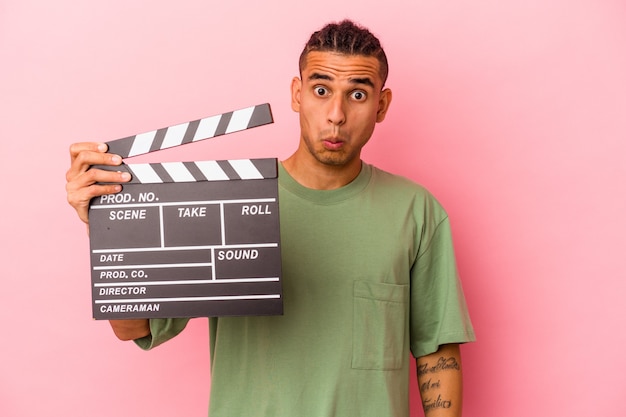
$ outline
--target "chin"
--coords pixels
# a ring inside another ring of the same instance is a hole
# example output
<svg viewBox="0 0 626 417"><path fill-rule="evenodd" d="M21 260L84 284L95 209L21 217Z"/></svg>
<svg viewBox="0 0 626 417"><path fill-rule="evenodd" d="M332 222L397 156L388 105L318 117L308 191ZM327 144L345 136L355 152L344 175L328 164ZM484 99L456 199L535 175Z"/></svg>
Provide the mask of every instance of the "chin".
<svg viewBox="0 0 626 417"><path fill-rule="evenodd" d="M339 155L335 154L328 155L326 154L319 154L315 156L319 162L325 165L338 167L346 165L353 159L344 154Z"/></svg>

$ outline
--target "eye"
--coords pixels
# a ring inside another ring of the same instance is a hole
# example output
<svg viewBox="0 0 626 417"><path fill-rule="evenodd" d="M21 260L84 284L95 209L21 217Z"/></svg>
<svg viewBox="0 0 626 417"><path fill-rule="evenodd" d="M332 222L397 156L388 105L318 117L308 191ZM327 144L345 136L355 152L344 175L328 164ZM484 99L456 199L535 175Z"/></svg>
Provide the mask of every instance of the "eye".
<svg viewBox="0 0 626 417"><path fill-rule="evenodd" d="M365 92L361 90L356 90L351 93L351 98L352 98L357 101L361 101L365 100L367 96Z"/></svg>
<svg viewBox="0 0 626 417"><path fill-rule="evenodd" d="M315 95L322 97L327 96L329 93L326 87L320 86L316 86L315 88L314 86L314 91Z"/></svg>

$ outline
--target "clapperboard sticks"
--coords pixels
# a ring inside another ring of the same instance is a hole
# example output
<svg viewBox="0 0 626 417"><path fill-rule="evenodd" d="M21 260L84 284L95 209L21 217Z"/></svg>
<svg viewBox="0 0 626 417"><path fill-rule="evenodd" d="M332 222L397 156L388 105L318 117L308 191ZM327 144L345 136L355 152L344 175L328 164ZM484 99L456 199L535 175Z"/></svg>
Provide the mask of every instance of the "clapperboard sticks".
<svg viewBox="0 0 626 417"><path fill-rule="evenodd" d="M277 160L273 158L259 159L128 164L117 166L97 166L102 169L128 171L132 177L120 194L106 195L92 200L90 207L90 238L92 273L93 317L99 319L282 314L280 239L278 212ZM110 152L126 158L273 123L269 104L262 104L108 142Z"/></svg>
<svg viewBox="0 0 626 417"><path fill-rule="evenodd" d="M269 103L258 105L205 118L155 130L132 136L108 142L109 152L119 155L123 158L131 157L215 137L272 123L273 120Z"/></svg>
<svg viewBox="0 0 626 417"><path fill-rule="evenodd" d="M270 105L266 103L249 107L139 134L107 142L110 152L125 158L132 157L224 135L273 123ZM131 183L153 183L214 181L238 179L257 179L270 178L274 175L272 167L262 160L241 160L156 163L124 164L118 167L97 166L99 169L125 171L131 174Z"/></svg>
<svg viewBox="0 0 626 417"><path fill-rule="evenodd" d="M125 164L115 167L117 171L131 173L131 180L124 184L149 184L172 183L186 183L204 181L218 181L264 179L275 178L276 174L276 159L266 158L268 159L247 159L176 162Z"/></svg>

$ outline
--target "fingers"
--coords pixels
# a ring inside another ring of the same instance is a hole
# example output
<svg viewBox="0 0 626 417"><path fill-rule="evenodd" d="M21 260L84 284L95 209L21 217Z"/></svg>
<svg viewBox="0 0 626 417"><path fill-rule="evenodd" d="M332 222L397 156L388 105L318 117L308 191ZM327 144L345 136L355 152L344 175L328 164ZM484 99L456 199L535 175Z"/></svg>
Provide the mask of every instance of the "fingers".
<svg viewBox="0 0 626 417"><path fill-rule="evenodd" d="M127 172L110 171L94 168L92 168L75 177L72 179L67 181L66 187L67 193L74 192L81 189L89 187L97 183L122 183L127 182L131 179L131 175ZM99 185L99 189L108 190L108 185ZM103 195L100 193L93 196Z"/></svg>
<svg viewBox="0 0 626 417"><path fill-rule="evenodd" d="M100 184L103 183L123 183L131 180L131 175L127 172L116 172L103 170L92 168L71 180L66 183L67 199L68 203L76 210L80 218L86 223L88 222L88 210L90 199L103 195L121 192L122 188L121 184Z"/></svg>
<svg viewBox="0 0 626 417"><path fill-rule="evenodd" d="M71 160L73 161L77 155L84 151L98 152L103 153L107 151L108 147L107 143L89 142L81 142L77 143L70 144L70 152Z"/></svg>
<svg viewBox="0 0 626 417"><path fill-rule="evenodd" d="M66 182L67 201L76 211L83 222L88 223L88 211L89 203L92 198L121 191L122 186L118 184L99 184L102 183L123 183L129 181L131 177L128 172L117 172L91 168L94 165L119 166L122 162L122 158L117 155L107 153L108 146L103 143L83 142L70 145L70 151L71 165L66 174Z"/></svg>
<svg viewBox="0 0 626 417"><path fill-rule="evenodd" d="M66 179L68 182L73 180L88 170L92 165L103 165L116 166L122 164L122 158L118 155L106 153L107 145L103 143L93 143L85 142L83 143L77 143L70 146L71 167L66 174Z"/></svg>
<svg viewBox="0 0 626 417"><path fill-rule="evenodd" d="M118 184L110 184L104 185L94 184L86 187L78 188L73 188L71 183L68 183L67 187L67 201L76 211L79 217L83 222L88 223L88 213L89 203L91 199L102 195L116 193L120 192L122 190L122 186Z"/></svg>

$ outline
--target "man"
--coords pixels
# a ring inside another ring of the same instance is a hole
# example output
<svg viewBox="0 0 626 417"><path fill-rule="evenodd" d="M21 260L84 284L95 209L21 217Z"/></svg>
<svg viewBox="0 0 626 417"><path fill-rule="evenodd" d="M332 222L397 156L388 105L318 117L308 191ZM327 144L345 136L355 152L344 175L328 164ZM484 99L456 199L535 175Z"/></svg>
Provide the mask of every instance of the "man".
<svg viewBox="0 0 626 417"><path fill-rule="evenodd" d="M349 21L328 25L312 35L300 57L300 76L291 81L291 106L299 114L301 131L298 147L291 157L279 164L279 187L283 273L284 316L267 317L226 317L210 319L210 342L212 385L209 415L213 417L252 416L317 416L408 417L409 350L416 357L418 378L424 410L429 417L462 415L462 375L459 345L474 338L457 275L447 215L434 198L420 186L360 161L361 151L372 135L376 123L383 122L392 100L392 92L384 86L387 75L387 60L378 40L367 30ZM121 185L101 185L96 182L126 182L128 174L89 169L93 164L118 165L122 159L106 152L106 144L80 143L71 146L72 165L67 175L68 200L86 223L89 200L102 194L120 192ZM114 320L110 323L119 339L134 340L141 348L150 349L177 335L186 326L187 319L157 319L149 320Z"/></svg>

